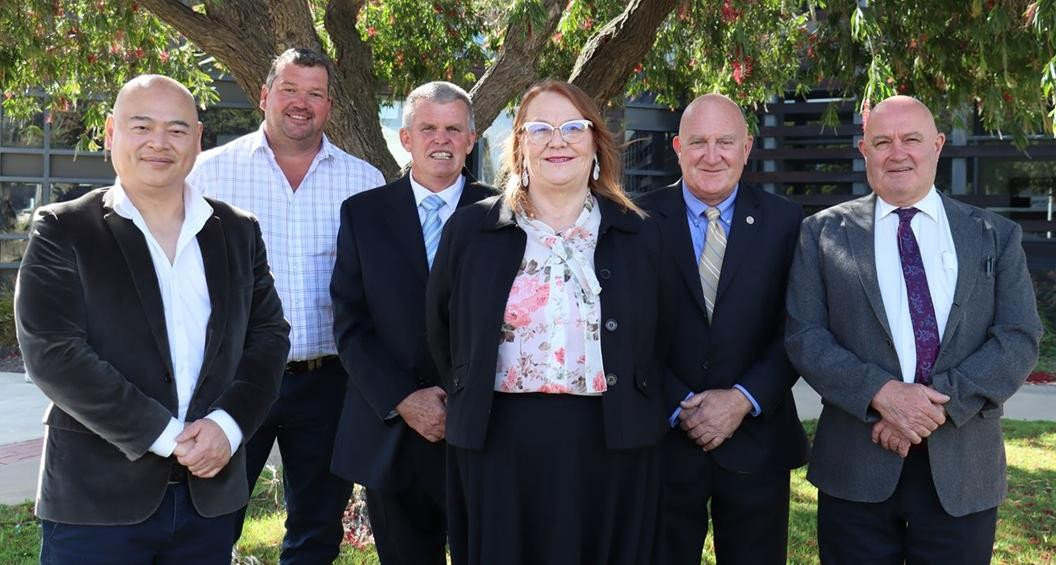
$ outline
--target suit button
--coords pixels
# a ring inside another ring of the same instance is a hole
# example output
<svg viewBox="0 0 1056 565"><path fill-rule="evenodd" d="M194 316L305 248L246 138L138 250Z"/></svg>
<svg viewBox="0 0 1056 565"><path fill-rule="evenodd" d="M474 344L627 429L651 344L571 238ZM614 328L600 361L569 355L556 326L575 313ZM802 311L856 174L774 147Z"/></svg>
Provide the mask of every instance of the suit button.
<svg viewBox="0 0 1056 565"><path fill-rule="evenodd" d="M612 373L610 373L606 375L606 384L609 386L615 386L618 380L616 375Z"/></svg>
<svg viewBox="0 0 1056 565"><path fill-rule="evenodd" d="M607 280L611 278L611 272L610 270L606 268L601 268L598 274L600 279Z"/></svg>
<svg viewBox="0 0 1056 565"><path fill-rule="evenodd" d="M167 372L163 374L163 381L167 383L171 383L172 379L171 375Z"/></svg>
<svg viewBox="0 0 1056 565"><path fill-rule="evenodd" d="M705 361L701 363L701 368L706 371L709 369L709 363L706 361Z"/></svg>
<svg viewBox="0 0 1056 565"><path fill-rule="evenodd" d="M605 329L609 331L615 331L618 327L618 322L614 319L608 319L605 323Z"/></svg>

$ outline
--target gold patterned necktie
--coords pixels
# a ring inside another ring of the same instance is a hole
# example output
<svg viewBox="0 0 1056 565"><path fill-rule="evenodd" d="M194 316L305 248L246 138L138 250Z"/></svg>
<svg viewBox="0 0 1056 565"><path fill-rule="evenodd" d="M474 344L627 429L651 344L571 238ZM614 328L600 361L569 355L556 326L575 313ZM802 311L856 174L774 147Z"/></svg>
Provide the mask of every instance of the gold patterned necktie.
<svg viewBox="0 0 1056 565"><path fill-rule="evenodd" d="M705 245L698 263L698 271L700 278L709 321L711 321L714 308L718 285L726 244L726 234L721 224L720 211L714 207L708 207L705 213L708 220Z"/></svg>

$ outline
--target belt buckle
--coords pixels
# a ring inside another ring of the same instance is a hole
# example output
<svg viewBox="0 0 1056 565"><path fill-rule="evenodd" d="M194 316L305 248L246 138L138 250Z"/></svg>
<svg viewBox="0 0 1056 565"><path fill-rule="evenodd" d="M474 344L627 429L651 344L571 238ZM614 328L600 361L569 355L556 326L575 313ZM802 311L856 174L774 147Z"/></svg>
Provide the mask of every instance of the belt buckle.
<svg viewBox="0 0 1056 565"><path fill-rule="evenodd" d="M316 357L318 358L311 359L306 361L306 368L308 371L312 371L316 370L322 366L324 357Z"/></svg>

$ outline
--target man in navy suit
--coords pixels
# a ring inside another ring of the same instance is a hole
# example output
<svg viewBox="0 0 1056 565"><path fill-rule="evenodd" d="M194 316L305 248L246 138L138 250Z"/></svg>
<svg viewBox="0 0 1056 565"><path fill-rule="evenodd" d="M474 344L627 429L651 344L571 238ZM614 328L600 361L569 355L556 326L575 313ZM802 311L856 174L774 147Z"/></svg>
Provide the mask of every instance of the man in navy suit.
<svg viewBox="0 0 1056 565"><path fill-rule="evenodd" d="M445 563L446 526L444 496L444 444L446 400L436 368L427 351L424 321L426 284L443 225L456 209L487 197L494 189L473 181L463 167L476 139L471 102L464 90L448 82L430 82L412 91L405 103L400 141L413 157L409 172L393 183L350 197L342 206L337 258L331 285L338 355L351 376L334 449L332 472L366 486L369 516L380 560L385 564L429 565Z"/></svg>
<svg viewBox="0 0 1056 565"><path fill-rule="evenodd" d="M709 525L709 501L718 563L784 564L786 557L790 469L806 463L808 447L790 389L797 377L787 358L783 343L784 298L787 276L802 215L801 207L785 199L739 182L752 144L741 109L727 97L712 93L695 99L684 111L674 145L684 177L677 184L646 194L641 202L660 224L666 258L663 268L662 337L669 376L666 391L672 429L663 443L664 473L661 564L698 564Z"/></svg>

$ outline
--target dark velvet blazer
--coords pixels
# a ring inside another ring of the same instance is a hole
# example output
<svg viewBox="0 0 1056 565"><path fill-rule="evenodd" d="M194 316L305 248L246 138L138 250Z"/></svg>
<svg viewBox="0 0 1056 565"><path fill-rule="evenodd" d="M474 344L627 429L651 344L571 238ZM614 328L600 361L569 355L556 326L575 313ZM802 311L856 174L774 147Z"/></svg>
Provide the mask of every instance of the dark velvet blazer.
<svg viewBox="0 0 1056 565"><path fill-rule="evenodd" d="M493 197L461 210L452 217L445 229L428 286L426 316L430 348L448 392L447 443L461 448L482 449L486 437L493 395L500 332L509 292L524 255L527 235L516 224L512 211L501 197ZM660 240L656 225L602 197L598 198L602 216L594 259L595 272L601 285L601 344L608 389L602 396L605 442L609 448L636 448L657 444L666 430L663 397L663 379L655 353L658 311Z"/></svg>
<svg viewBox="0 0 1056 565"><path fill-rule="evenodd" d="M740 385L748 389L763 410L758 417L747 416L732 437L709 454L723 468L738 472L757 472L764 469L788 469L805 464L809 447L795 407L791 387L799 377L788 360L784 345L785 291L803 209L792 201L745 184L740 185L719 281L713 318L709 324L693 248L680 181L641 196L640 203L660 225L665 256L662 272L663 290L662 331L665 364L672 376L667 382L665 407L669 416L688 393ZM677 427L670 432L691 443L684 431ZM696 449L675 451L696 457L702 454ZM670 467L680 466L677 461L667 461Z"/></svg>
<svg viewBox="0 0 1056 565"><path fill-rule="evenodd" d="M335 443L332 465L333 473L376 490L396 490L410 485L418 472L443 472L443 443L430 444L397 416L389 418L390 413L407 396L417 390L441 384L426 345L425 324L425 290L429 272L422 230L409 175L394 182L350 197L342 204L336 263L330 287L334 310L334 332L339 356L350 377ZM458 207L469 205L495 193L493 187L473 182L468 174ZM436 465L421 464L432 460Z"/></svg>
<svg viewBox="0 0 1056 565"><path fill-rule="evenodd" d="M18 336L28 373L52 402L45 416L46 435L36 512L41 518L64 523L109 525L138 523L152 514L161 502L174 462L147 451L179 409L159 285L144 235L135 225L112 210L110 189L102 188L70 202L42 207L36 212L30 241L20 269L15 300ZM260 425L275 398L289 347L289 327L283 318L257 222L251 215L218 201L208 200L214 212L197 236L202 255L212 309L207 328L203 363L187 415L187 422L198 420L217 408L227 411L248 439ZM198 513L210 517L232 512L247 504L249 491L246 479L244 449L239 448L224 469L212 479L189 478L190 495Z"/></svg>

